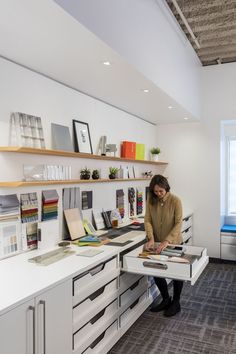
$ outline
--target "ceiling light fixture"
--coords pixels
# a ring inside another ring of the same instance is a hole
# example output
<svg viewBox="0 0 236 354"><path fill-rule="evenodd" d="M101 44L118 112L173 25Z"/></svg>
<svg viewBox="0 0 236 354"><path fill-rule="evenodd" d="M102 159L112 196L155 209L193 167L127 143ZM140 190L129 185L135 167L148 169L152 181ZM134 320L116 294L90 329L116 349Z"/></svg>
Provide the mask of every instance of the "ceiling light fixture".
<svg viewBox="0 0 236 354"><path fill-rule="evenodd" d="M188 120L189 118L188 117L184 117L184 120Z"/></svg>
<svg viewBox="0 0 236 354"><path fill-rule="evenodd" d="M173 106L168 106L168 109L171 109L169 110L173 109Z"/></svg>
<svg viewBox="0 0 236 354"><path fill-rule="evenodd" d="M106 66L111 66L111 62L107 61L105 61L102 63Z"/></svg>
<svg viewBox="0 0 236 354"><path fill-rule="evenodd" d="M144 94L145 93L149 93L149 90L147 89L143 89Z"/></svg>

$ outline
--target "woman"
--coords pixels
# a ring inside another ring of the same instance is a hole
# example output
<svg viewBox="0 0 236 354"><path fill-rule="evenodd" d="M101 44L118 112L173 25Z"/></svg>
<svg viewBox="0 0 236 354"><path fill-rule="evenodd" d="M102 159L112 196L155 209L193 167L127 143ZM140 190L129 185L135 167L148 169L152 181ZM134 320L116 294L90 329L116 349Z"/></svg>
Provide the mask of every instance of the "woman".
<svg viewBox="0 0 236 354"><path fill-rule="evenodd" d="M182 207L180 199L176 196L170 193L170 187L166 178L161 175L155 175L150 182L149 193L146 209L145 220L145 228L148 241L146 245L146 249L154 248L154 242L161 242L156 250L157 254L158 254L170 244L181 244L182 242L181 228L182 220ZM180 303L180 297L183 285L183 281L173 280L173 301L169 295L166 279L162 278L154 278L156 284L161 294L162 298L161 303L151 309L152 312L157 312L165 310L164 315L168 317L173 316L181 310Z"/></svg>

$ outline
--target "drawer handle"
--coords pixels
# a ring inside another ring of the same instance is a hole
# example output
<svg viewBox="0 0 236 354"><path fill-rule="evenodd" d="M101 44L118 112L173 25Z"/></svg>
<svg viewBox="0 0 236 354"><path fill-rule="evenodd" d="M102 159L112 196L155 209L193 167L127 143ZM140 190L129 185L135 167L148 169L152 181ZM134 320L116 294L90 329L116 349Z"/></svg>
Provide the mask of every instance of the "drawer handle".
<svg viewBox="0 0 236 354"><path fill-rule="evenodd" d="M91 269L89 273L93 276L103 270L103 269L105 265L106 264L103 264L99 266L92 269Z"/></svg>
<svg viewBox="0 0 236 354"><path fill-rule="evenodd" d="M190 216L185 218L182 220L186 222L190 219Z"/></svg>
<svg viewBox="0 0 236 354"><path fill-rule="evenodd" d="M145 261L144 263L143 261L143 266L149 268L161 269L166 270L168 269L168 266L166 264L158 263L151 262Z"/></svg>
<svg viewBox="0 0 236 354"><path fill-rule="evenodd" d="M99 289L90 296L89 297L90 300L92 301L97 297L101 295L104 291L105 290L105 286L103 286L103 287Z"/></svg>
<svg viewBox="0 0 236 354"><path fill-rule="evenodd" d="M101 311L89 321L91 322L89 323L93 324L97 321L104 315L106 308Z"/></svg>
<svg viewBox="0 0 236 354"><path fill-rule="evenodd" d="M102 333L90 346L91 350L92 349L104 338L106 331Z"/></svg>
<svg viewBox="0 0 236 354"><path fill-rule="evenodd" d="M134 290L138 285L140 281L140 278L139 280L135 282L131 287L130 285L130 290Z"/></svg>
<svg viewBox="0 0 236 354"><path fill-rule="evenodd" d="M133 309L139 302L139 297L134 303L130 305L130 309Z"/></svg>

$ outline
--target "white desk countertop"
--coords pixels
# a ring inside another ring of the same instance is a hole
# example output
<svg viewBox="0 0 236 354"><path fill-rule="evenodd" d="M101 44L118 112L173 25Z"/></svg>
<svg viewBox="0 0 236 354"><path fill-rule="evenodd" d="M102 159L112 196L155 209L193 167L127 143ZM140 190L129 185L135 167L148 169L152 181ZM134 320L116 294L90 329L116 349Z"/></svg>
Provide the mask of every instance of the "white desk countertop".
<svg viewBox="0 0 236 354"><path fill-rule="evenodd" d="M122 247L112 246L102 246L97 248L103 252L93 257L79 257L76 254L92 247L84 247L80 248L74 245L71 246L76 253L52 264L47 266L44 266L29 262L28 259L50 251L50 250L41 251L36 250L17 255L17 256L6 259L0 261L0 282L1 286L0 297L0 315L21 304L33 297L38 295L64 281L82 273L92 268L106 260L133 246L145 238L145 232L140 231L136 238L132 242L127 245Z"/></svg>

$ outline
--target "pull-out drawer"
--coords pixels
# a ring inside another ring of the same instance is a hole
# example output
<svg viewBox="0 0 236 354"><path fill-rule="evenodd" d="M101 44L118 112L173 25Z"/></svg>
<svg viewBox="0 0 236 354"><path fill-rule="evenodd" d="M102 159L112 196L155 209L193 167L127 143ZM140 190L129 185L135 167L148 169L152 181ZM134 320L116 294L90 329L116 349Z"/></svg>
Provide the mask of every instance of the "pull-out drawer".
<svg viewBox="0 0 236 354"><path fill-rule="evenodd" d="M117 318L118 305L118 301L117 299L114 301L101 311L95 316L85 325L73 335L73 345L74 349L80 348L82 351L87 347L88 343L94 342L93 341L93 339L100 336L101 333L103 328L109 326L114 320L116 316Z"/></svg>
<svg viewBox="0 0 236 354"><path fill-rule="evenodd" d="M221 244L228 244L236 246L236 234L234 233L235 234L231 233L221 233Z"/></svg>
<svg viewBox="0 0 236 354"><path fill-rule="evenodd" d="M158 277L163 277L173 279L177 279L186 281L190 281L192 285L196 282L198 278L208 263L209 259L206 249L200 247L188 246L184 246L186 250L185 254L189 255L190 260L189 263L181 263L166 261L160 261L148 259L139 258L138 255L142 252L143 248L142 246L126 254L123 258L123 265L122 270L128 272L138 274L150 275Z"/></svg>
<svg viewBox="0 0 236 354"><path fill-rule="evenodd" d="M229 244L221 244L221 259L227 260L236 261L236 243L235 245Z"/></svg>
<svg viewBox="0 0 236 354"><path fill-rule="evenodd" d="M143 293L123 312L120 317L120 327L123 327L130 319L131 316L132 318L132 314L137 312L139 307L146 301L148 295L147 291Z"/></svg>
<svg viewBox="0 0 236 354"><path fill-rule="evenodd" d="M138 281L142 276L142 275L137 274L133 274L125 272L120 275L120 284L119 289L122 294L125 290L126 290L132 285Z"/></svg>
<svg viewBox="0 0 236 354"><path fill-rule="evenodd" d="M118 335L118 320L117 320L109 326L99 337L95 339L85 351L83 351L82 354L92 354L105 353L108 351L104 348L108 347L109 349L109 342L112 342L112 339ZM77 354L81 353L81 352L75 350L73 354Z"/></svg>
<svg viewBox="0 0 236 354"><path fill-rule="evenodd" d="M73 305L76 305L106 283L115 278L119 273L118 262L117 257L113 257L113 258L108 260L85 272L81 274L73 279Z"/></svg>
<svg viewBox="0 0 236 354"><path fill-rule="evenodd" d="M182 221L182 231L186 230L188 228L193 225L192 215L191 215L184 217Z"/></svg>
<svg viewBox="0 0 236 354"><path fill-rule="evenodd" d="M87 298L82 302L77 305L73 308L73 328L74 332L80 328L99 312L116 298L118 294L118 279L116 278L110 282L94 292Z"/></svg>
<svg viewBox="0 0 236 354"><path fill-rule="evenodd" d="M135 300L139 297L141 293L145 292L148 288L149 282L148 284L147 278L143 276L142 278L141 278L137 281L128 289L122 294L120 296L120 306L123 307L130 303L130 302Z"/></svg>

